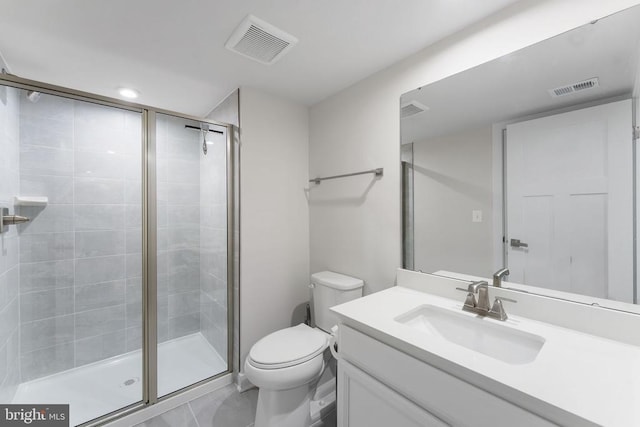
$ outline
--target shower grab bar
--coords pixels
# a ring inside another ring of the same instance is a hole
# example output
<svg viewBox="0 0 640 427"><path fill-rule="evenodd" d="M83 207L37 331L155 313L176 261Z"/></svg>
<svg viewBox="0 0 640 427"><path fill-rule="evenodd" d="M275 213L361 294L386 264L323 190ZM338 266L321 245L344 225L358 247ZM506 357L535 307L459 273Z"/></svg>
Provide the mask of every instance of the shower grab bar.
<svg viewBox="0 0 640 427"><path fill-rule="evenodd" d="M318 177L308 181L319 185L321 181L333 179L353 176L373 173L377 177L383 177L383 168L377 168L365 171L346 174L332 176L326 177Z"/></svg>

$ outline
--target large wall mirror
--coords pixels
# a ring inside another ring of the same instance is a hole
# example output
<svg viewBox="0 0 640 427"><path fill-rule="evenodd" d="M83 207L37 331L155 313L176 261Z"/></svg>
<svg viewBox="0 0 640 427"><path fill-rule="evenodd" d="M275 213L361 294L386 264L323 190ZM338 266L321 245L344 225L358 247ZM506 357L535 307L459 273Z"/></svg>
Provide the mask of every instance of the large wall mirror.
<svg viewBox="0 0 640 427"><path fill-rule="evenodd" d="M608 302L615 308L638 302L636 286L637 252L636 245L638 177L635 123L638 106L640 46L640 5L610 16L442 80L401 95L401 130L403 185L403 260L405 268L426 272L457 273L490 278L497 269L509 267L508 281L524 285L521 289L583 301Z"/></svg>

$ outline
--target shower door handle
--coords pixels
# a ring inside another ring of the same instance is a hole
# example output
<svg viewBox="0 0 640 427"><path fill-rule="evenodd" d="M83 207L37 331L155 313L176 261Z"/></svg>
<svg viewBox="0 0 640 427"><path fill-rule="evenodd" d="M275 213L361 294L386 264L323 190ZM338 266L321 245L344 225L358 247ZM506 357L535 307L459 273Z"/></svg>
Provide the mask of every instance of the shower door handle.
<svg viewBox="0 0 640 427"><path fill-rule="evenodd" d="M15 225L24 223L29 221L31 219L23 216L15 215L8 215L8 208L2 208L0 211L0 233L7 231L9 225Z"/></svg>
<svg viewBox="0 0 640 427"><path fill-rule="evenodd" d="M520 241L519 239L510 239L510 246L514 248L528 248L528 244Z"/></svg>

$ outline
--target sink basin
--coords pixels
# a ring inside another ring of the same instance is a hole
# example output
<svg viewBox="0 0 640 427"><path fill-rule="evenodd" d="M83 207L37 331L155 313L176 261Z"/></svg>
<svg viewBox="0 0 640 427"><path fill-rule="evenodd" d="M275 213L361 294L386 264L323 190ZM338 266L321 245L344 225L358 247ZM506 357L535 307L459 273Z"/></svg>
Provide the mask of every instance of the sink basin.
<svg viewBox="0 0 640 427"><path fill-rule="evenodd" d="M522 331L500 324L495 320L470 315L431 305L424 305L394 318L394 320L414 329L427 334L439 336L452 343L510 364L525 364L534 361L545 342L544 338L537 335Z"/></svg>

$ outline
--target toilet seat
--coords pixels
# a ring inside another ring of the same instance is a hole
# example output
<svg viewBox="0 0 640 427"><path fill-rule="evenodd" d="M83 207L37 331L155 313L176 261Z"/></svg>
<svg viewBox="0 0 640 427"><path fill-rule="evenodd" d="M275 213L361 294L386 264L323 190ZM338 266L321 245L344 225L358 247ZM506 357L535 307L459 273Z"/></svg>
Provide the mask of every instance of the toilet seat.
<svg viewBox="0 0 640 427"><path fill-rule="evenodd" d="M244 368L248 379L257 387L270 390L287 390L309 384L318 379L324 368L324 357L322 353L313 358L304 362L291 366L277 369L262 369L257 367L251 362L250 357L246 359Z"/></svg>
<svg viewBox="0 0 640 427"><path fill-rule="evenodd" d="M328 336L323 332L303 324L296 326L279 330L264 337L255 344L251 349L247 361L256 368L269 370L287 368L304 363L313 359L324 352L328 345Z"/></svg>

